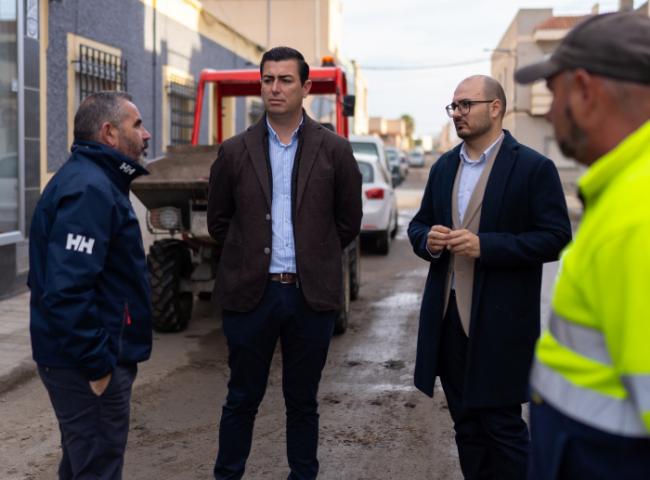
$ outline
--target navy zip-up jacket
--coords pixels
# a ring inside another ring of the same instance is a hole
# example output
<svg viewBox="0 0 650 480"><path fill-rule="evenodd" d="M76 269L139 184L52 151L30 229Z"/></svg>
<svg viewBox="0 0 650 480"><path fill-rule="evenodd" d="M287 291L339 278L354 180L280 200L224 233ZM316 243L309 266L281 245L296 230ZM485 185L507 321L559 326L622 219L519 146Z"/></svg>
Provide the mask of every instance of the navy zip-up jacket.
<svg viewBox="0 0 650 480"><path fill-rule="evenodd" d="M152 343L150 291L146 261L139 224L129 199L129 186L132 179L148 172L142 166L108 146L93 142L75 142L71 156L47 185L36 207L31 224L29 243L30 269L28 283L31 290L30 328L34 361L43 366L82 369L90 380L97 380L112 371L117 364L133 364L149 358Z"/></svg>

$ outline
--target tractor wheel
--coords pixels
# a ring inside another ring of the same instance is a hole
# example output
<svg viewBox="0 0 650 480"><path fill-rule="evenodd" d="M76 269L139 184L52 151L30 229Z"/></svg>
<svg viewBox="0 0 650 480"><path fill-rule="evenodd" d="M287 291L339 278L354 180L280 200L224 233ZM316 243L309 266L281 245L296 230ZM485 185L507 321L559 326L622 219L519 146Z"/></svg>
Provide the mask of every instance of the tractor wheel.
<svg viewBox="0 0 650 480"><path fill-rule="evenodd" d="M189 248L184 242L174 239L165 239L154 242L150 249L147 259L150 276L152 293L152 319L154 331L163 332L176 332L184 330L187 326L191 318L193 303L193 292L180 292L181 279L189 279L192 271L192 263Z"/></svg>

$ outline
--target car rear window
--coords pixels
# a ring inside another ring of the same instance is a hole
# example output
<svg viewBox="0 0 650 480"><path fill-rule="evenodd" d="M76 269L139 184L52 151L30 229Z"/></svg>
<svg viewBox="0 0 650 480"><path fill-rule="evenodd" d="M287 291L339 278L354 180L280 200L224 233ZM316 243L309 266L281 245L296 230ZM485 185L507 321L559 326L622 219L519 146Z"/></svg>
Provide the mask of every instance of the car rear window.
<svg viewBox="0 0 650 480"><path fill-rule="evenodd" d="M376 144L372 143L364 142L350 142L354 153L369 154L379 158L379 153Z"/></svg>
<svg viewBox="0 0 650 480"><path fill-rule="evenodd" d="M362 183L374 183L374 171L372 166L370 163L362 161L358 161L358 166L360 171L362 175Z"/></svg>

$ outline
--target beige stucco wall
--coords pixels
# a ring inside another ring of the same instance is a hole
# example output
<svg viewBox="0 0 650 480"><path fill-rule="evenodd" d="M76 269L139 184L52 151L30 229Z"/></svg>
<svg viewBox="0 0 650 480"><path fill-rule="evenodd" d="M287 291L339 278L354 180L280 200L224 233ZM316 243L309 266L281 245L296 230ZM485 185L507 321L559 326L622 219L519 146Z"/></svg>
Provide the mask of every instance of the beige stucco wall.
<svg viewBox="0 0 650 480"><path fill-rule="evenodd" d="M404 121L400 118L401 119L386 119L386 133L390 135L398 135L403 136L405 135L406 129Z"/></svg>
<svg viewBox="0 0 650 480"><path fill-rule="evenodd" d="M368 118L368 89L365 77L353 62L346 62L340 53L342 38L342 22L343 6L341 0L204 0L200 3L206 11L245 37L261 45L266 49L280 45L290 46L300 51L311 66L319 66L323 56L333 56L338 64L346 70L348 82L348 91L356 95L355 115L350 126L351 133L365 134L369 131ZM321 121L334 121L325 115L320 117ZM305 104L309 108L312 103L311 99Z"/></svg>
<svg viewBox="0 0 650 480"><path fill-rule="evenodd" d="M361 135L367 134L369 131L368 95L367 81L361 70L355 62L351 62L353 74L353 84L354 88L351 91L356 95L355 106L355 114L352 120L352 124L351 133Z"/></svg>
<svg viewBox="0 0 650 480"><path fill-rule="evenodd" d="M201 3L207 11L245 36L266 47L286 45L301 51L310 65L319 65L323 56L328 55L339 57L342 31L342 5L340 0L312 0L308 1L284 0L205 0Z"/></svg>
<svg viewBox="0 0 650 480"><path fill-rule="evenodd" d="M539 108L540 103L547 103L548 92L539 84L535 85L536 96L533 96L533 85L519 85L514 82L514 71L519 67L542 60L547 55L557 46L558 41L537 41L535 35L535 27L553 15L552 9L521 9L516 15L492 54L491 75L499 81L504 88L508 104L503 126L508 130L521 142L538 151L553 160L559 169L574 169L576 165L574 161L563 156L555 142L552 126L545 120L542 109Z"/></svg>

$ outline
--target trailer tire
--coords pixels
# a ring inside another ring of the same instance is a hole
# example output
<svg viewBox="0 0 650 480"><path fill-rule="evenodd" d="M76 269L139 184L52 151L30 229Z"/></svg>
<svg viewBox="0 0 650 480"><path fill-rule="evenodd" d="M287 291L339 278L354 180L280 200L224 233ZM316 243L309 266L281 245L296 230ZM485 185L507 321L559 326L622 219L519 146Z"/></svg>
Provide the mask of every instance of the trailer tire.
<svg viewBox="0 0 650 480"><path fill-rule="evenodd" d="M172 239L165 239L154 242L150 249L147 261L150 275L152 299L152 322L154 330L161 332L178 332L186 329L191 318L193 303L193 292L180 291L181 279L189 279L192 271L192 263L189 248L182 240Z"/></svg>

